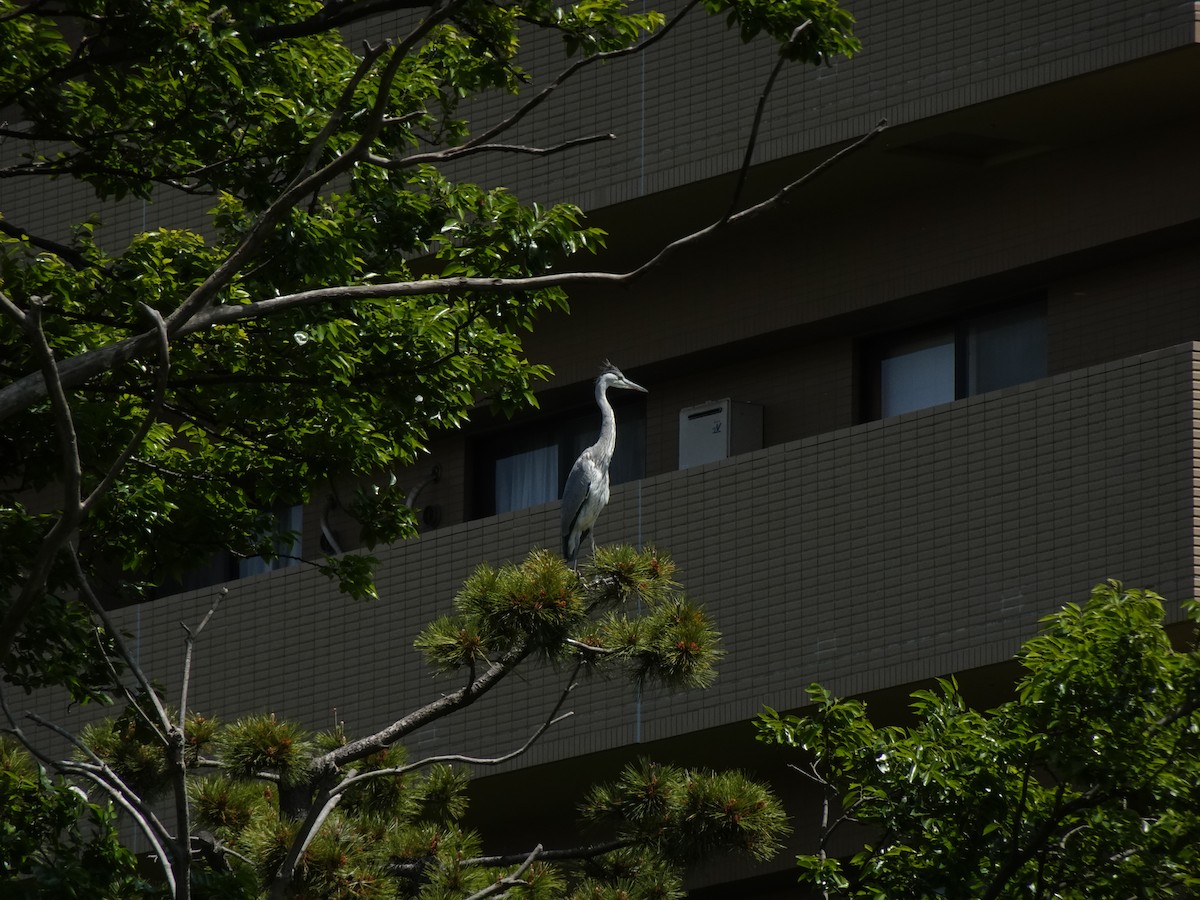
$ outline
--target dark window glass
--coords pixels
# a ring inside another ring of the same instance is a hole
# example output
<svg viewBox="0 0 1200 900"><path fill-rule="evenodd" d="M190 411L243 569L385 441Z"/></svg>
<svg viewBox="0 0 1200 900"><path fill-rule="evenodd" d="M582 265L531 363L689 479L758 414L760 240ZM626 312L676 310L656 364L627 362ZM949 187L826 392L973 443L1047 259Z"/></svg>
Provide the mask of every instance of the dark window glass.
<svg viewBox="0 0 1200 900"><path fill-rule="evenodd" d="M968 375L967 394L972 395L1000 389L1044 377L1047 373L1047 348L1046 325L1044 306L1039 304L1004 311L975 319L968 325Z"/></svg>
<svg viewBox="0 0 1200 900"><path fill-rule="evenodd" d="M1040 300L919 330L914 330L870 342L864 352L864 410L867 418L888 417L1033 380L1047 375L1046 303Z"/></svg>
<svg viewBox="0 0 1200 900"><path fill-rule="evenodd" d="M955 398L955 338L953 330L947 329L933 334L901 341L888 348L879 359L879 377L880 415L886 417L950 401Z"/></svg>

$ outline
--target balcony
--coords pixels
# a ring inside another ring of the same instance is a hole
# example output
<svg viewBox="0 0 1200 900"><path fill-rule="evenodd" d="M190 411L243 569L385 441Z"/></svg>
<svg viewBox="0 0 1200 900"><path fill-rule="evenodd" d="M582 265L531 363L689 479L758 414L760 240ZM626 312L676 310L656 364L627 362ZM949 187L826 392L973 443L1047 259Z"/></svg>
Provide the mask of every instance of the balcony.
<svg viewBox="0 0 1200 900"><path fill-rule="evenodd" d="M725 637L726 656L713 689L676 696L649 689L641 697L624 681L587 681L572 697L575 716L551 731L518 765L544 762L748 720L766 703L781 710L803 705L805 685L818 680L842 694L861 693L1004 661L1036 630L1038 619L1110 576L1178 600L1197 594L1195 498L1199 346L1189 343L929 409L808 438L716 463L619 486L599 524L599 541L652 543L673 553L688 592L707 606ZM426 672L411 644L422 624L446 611L461 580L479 563L521 559L534 546L557 547L557 503L438 530L381 553L378 603L348 602L315 572L298 567L231 583L229 597L198 643L192 681L193 706L228 718L268 710L321 729L343 720L352 733L365 733L456 685ZM458 721L439 723L409 742L414 753L449 750L490 756L519 746L548 712L565 673L536 670L507 682ZM138 638L142 664L168 687L178 681L183 653L179 622L197 622L210 602L211 588L119 612L119 623Z"/></svg>

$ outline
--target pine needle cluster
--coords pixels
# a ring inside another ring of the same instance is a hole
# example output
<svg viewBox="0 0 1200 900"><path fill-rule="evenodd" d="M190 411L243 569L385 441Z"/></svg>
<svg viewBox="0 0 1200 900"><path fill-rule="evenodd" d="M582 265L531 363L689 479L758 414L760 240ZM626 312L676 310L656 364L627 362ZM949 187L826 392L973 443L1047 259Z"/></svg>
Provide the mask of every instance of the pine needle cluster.
<svg viewBox="0 0 1200 900"><path fill-rule="evenodd" d="M674 578L676 567L668 554L652 547L640 550L628 546L598 547L593 561L576 572L550 551L534 550L524 562L495 568L482 564L466 582L455 599L456 614L437 619L415 641L430 666L443 674L488 664L514 648L523 648L552 663L581 656L591 671L621 671L638 683L653 681L674 689L708 686L716 676L719 634L705 611L682 594Z"/></svg>

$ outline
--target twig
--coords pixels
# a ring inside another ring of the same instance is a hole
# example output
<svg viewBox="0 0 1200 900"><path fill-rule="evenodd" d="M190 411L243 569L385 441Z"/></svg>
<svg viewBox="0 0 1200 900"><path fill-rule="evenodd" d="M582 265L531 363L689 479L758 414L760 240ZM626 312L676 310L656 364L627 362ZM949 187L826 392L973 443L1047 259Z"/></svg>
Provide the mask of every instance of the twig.
<svg viewBox="0 0 1200 900"><path fill-rule="evenodd" d="M35 713L27 712L26 716L33 722L54 732L68 741L92 761L92 766L64 761L54 762L54 767L62 771L85 775L106 789L122 807L133 814L147 837L159 852L172 897L177 897L178 884L173 869L172 855L164 852L163 847L172 842L171 836L150 810L146 809L138 796L109 765L73 734Z"/></svg>
<svg viewBox="0 0 1200 900"><path fill-rule="evenodd" d="M91 587L90 582L83 570L76 551L72 546L69 553L78 583L79 589L113 640L121 656L144 694L152 704L157 722L143 712L143 717L152 727L161 728L159 735L165 746L169 743L168 735L172 725L170 718L151 682L133 656L120 631L113 622L107 611Z"/></svg>
<svg viewBox="0 0 1200 900"><path fill-rule="evenodd" d="M572 716L572 711L559 715L564 704L577 685L577 679L583 664L583 659L579 658L556 703L542 723L520 747L506 754L496 757L471 757L459 754L447 754L428 757L403 766L386 769L373 770L348 777L330 791L331 795L342 793L352 785L371 778L389 775L398 775L439 763L456 762L470 765L491 766L498 765L525 753L552 726Z"/></svg>
<svg viewBox="0 0 1200 900"><path fill-rule="evenodd" d="M55 241L32 234L25 229L0 218L0 232L19 240L26 240L35 247L58 256L74 268L80 270L91 268L94 264L87 259L83 254L73 248Z"/></svg>
<svg viewBox="0 0 1200 900"><path fill-rule="evenodd" d="M525 858L519 867L511 873L498 880L491 885L469 896L466 900L482 900L503 889L522 884L521 877L539 856L544 848L539 843Z"/></svg>
<svg viewBox="0 0 1200 900"><path fill-rule="evenodd" d="M636 840L625 838L581 846L542 851L537 858L544 861L583 861L634 845ZM461 860L458 864L464 868L485 868L504 867L518 864L529 855L523 852L519 853L474 857ZM437 860L429 857L417 859L408 859L403 862L394 862L387 867L389 872L406 877L418 876Z"/></svg>
<svg viewBox="0 0 1200 900"><path fill-rule="evenodd" d="M391 169L409 168L419 162L447 161L482 152L503 152L542 156L552 155L573 148L616 139L616 135L612 133L604 133L566 140L550 147L537 147L509 144L486 143L469 146L459 146L414 157L395 159L369 154L365 157L365 161L382 168Z"/></svg>
<svg viewBox="0 0 1200 900"><path fill-rule="evenodd" d="M399 775L440 763L458 763L477 766L493 766L501 764L526 753L542 734L551 727L573 716L574 712L568 712L549 719L537 728L526 742L511 752L497 757L475 757L459 754L442 754L423 758L415 762L392 768L373 770L355 775L348 778L330 792L335 795L342 793L350 787L363 781L378 777Z"/></svg>
<svg viewBox="0 0 1200 900"><path fill-rule="evenodd" d="M727 221L736 212L747 177L753 156L767 100L772 92L774 84L782 68L787 61L786 50L795 44L800 36L812 23L812 19L808 19L794 29L786 46L782 50L768 78L765 86L758 99L755 115L729 208L722 220Z"/></svg>
<svg viewBox="0 0 1200 900"><path fill-rule="evenodd" d="M102 788L114 802L130 816L151 845L162 869L167 883L169 894L172 898L178 897L178 888L171 864L171 855L166 852L162 840L151 826L150 821L154 817L135 805L100 774L78 764L70 763L59 763L58 766L66 773L72 773L88 779Z"/></svg>
<svg viewBox="0 0 1200 900"><path fill-rule="evenodd" d="M586 652L604 655L612 655L620 652L619 648L608 648L590 645L580 640L568 638L565 642L568 645Z"/></svg>
<svg viewBox="0 0 1200 900"><path fill-rule="evenodd" d="M58 433L63 470L63 511L43 540L26 576L20 592L9 607L0 623L0 664L8 659L18 630L43 589L55 558L67 542L82 518L81 487L82 475L77 436L59 368L41 325L41 307L35 302L27 313L23 313L2 294L3 312L21 324L40 363L41 379L51 403L52 412Z"/></svg>
<svg viewBox="0 0 1200 900"><path fill-rule="evenodd" d="M299 828L287 855L277 871L272 887L272 896L282 896L281 892L290 880L300 857L308 847L323 823L343 797L348 789L359 783L376 778L398 776L433 764L455 762L471 765L494 766L512 759L526 752L550 727L571 716L570 712L559 715L560 710L577 684L576 678L584 662L579 659L555 705L545 720L521 747L499 757L484 758L455 754L431 756L403 766L374 770L347 776L331 788L321 790L314 800L304 821ZM480 680L484 679L494 670L505 665L506 653ZM330 753L319 762L324 771L330 771ZM355 752L349 759L354 760L362 757L365 753ZM517 663L529 653L522 648ZM368 742L380 736L364 739ZM435 706L448 698L426 707Z"/></svg>
<svg viewBox="0 0 1200 900"><path fill-rule="evenodd" d="M312 764L314 771L325 769L332 770L363 758L388 747L408 734L459 709L470 705L493 688L534 650L526 641L519 641L502 654L474 681L431 702L375 733L351 742L314 759Z"/></svg>
<svg viewBox="0 0 1200 900"><path fill-rule="evenodd" d="M545 861L590 859L616 850L631 846L636 842L631 839L616 839L611 841L572 848L566 848L555 850L543 850L539 858ZM464 859L460 864L464 867L491 867L512 865L521 861L525 854L508 854Z"/></svg>
<svg viewBox="0 0 1200 900"><path fill-rule="evenodd" d="M836 163L865 145L883 131L887 125L886 119L881 119L873 129L782 188L771 197L740 212L724 216L709 226L678 239L665 247L645 263L621 277L623 281L632 282L683 247L702 241L723 227L754 218L769 210L787 203L793 192L814 179Z"/></svg>
<svg viewBox="0 0 1200 900"><path fill-rule="evenodd" d="M771 197L729 217L722 217L707 227L675 240L641 265L624 273L598 272L565 272L517 278L485 277L461 277L421 279L416 281L339 286L320 288L238 305L213 307L196 316L180 333L186 334L246 318L258 318L286 312L294 308L322 303L470 292L500 292L533 291L564 286L598 284L623 287L633 283L682 248L703 241L722 228L751 219L787 202L794 191L811 181L841 159L859 149L884 130L887 120L881 120L872 130L784 187Z"/></svg>
<svg viewBox="0 0 1200 900"><path fill-rule="evenodd" d="M690 0L681 10L659 30L638 43L618 50L606 51L581 58L561 72L554 81L500 122L459 146L458 150L465 151L489 142L497 136L510 130L531 112L547 100L553 93L582 69L596 63L609 61L644 51L667 36L692 9L699 4L700 0ZM428 154L415 154L405 160L408 165L414 165L427 160Z"/></svg>
<svg viewBox="0 0 1200 900"><path fill-rule="evenodd" d="M195 640L211 620L221 602L228 593L228 588L222 587L217 593L216 597L199 625L193 630L184 624L180 623L186 633L185 642L185 653L180 702L178 728L184 730L187 711L187 704Z"/></svg>
<svg viewBox="0 0 1200 900"><path fill-rule="evenodd" d="M312 760L308 766L309 782L319 785L343 766L386 748L407 734L472 703L496 685L533 650L526 641L520 641L499 657L478 679L430 703L375 733L344 745ZM268 891L273 899L285 896L300 856L311 842L316 832L343 796L345 781L331 788L320 790L311 803L308 814L294 838L287 855L276 871Z"/></svg>
<svg viewBox="0 0 1200 900"><path fill-rule="evenodd" d="M292 186L303 181L307 175L316 170L320 157L331 138L343 121L356 90L378 59L389 47L389 43L382 43L375 47L364 46L364 54L324 125L309 147L309 152L305 162L293 180Z"/></svg>
<svg viewBox="0 0 1200 900"><path fill-rule="evenodd" d="M340 794L332 795L327 791L322 791L314 800L287 853L277 870L270 886L270 897L274 900L285 897L299 861L309 846L326 819L342 799Z"/></svg>
<svg viewBox="0 0 1200 900"><path fill-rule="evenodd" d="M156 732L164 747L170 767L176 817L177 834L174 842L174 852L170 858L176 885L171 896L181 896L186 900L191 896L190 873L191 860L190 845L190 810L186 787L186 769L185 736L182 723L176 727L150 681L130 652L123 638L91 587L73 546L70 557L82 592L116 644L120 653L153 707L155 718L151 718L137 703L135 708Z"/></svg>
<svg viewBox="0 0 1200 900"><path fill-rule="evenodd" d="M26 327L26 313L9 298L3 291L0 291L0 311L9 318L19 327L23 329Z"/></svg>

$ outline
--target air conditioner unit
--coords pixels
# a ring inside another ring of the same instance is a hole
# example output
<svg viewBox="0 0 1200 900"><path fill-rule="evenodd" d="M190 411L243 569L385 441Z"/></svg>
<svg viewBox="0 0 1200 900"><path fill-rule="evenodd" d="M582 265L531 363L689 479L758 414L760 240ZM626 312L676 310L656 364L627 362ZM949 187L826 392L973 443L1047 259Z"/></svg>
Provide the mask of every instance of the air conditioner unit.
<svg viewBox="0 0 1200 900"><path fill-rule="evenodd" d="M679 468L683 469L727 458L740 453L761 449L762 445L763 412L761 405L723 399L681 409L679 423Z"/></svg>

